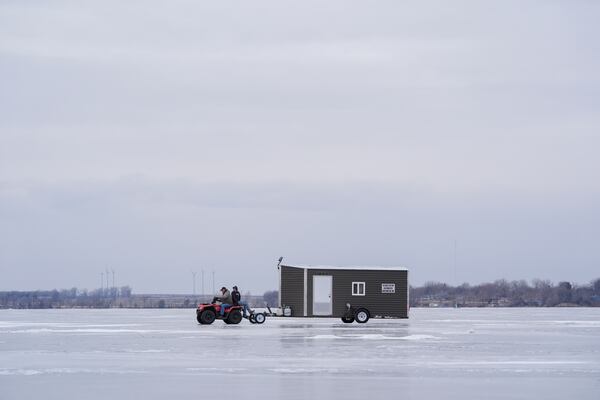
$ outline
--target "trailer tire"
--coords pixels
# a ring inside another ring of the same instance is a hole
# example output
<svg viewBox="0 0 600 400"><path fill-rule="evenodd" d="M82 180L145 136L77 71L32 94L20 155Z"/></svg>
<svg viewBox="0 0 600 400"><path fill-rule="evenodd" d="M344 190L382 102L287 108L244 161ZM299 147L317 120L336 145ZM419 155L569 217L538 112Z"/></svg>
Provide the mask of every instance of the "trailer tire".
<svg viewBox="0 0 600 400"><path fill-rule="evenodd" d="M266 315L263 313L257 313L259 314L254 314L254 318L253 318L256 324L263 324L266 320Z"/></svg>
<svg viewBox="0 0 600 400"><path fill-rule="evenodd" d="M361 308L356 311L354 318L355 319L357 323L365 323L369 320L370 316L369 312L366 308Z"/></svg>
<svg viewBox="0 0 600 400"><path fill-rule="evenodd" d="M354 317L350 316L343 316L345 317L341 317L341 320L345 323L350 323L354 322Z"/></svg>
<svg viewBox="0 0 600 400"><path fill-rule="evenodd" d="M208 324L212 324L216 318L216 313L212 310L203 310L197 317L198 322L203 325Z"/></svg>
<svg viewBox="0 0 600 400"><path fill-rule="evenodd" d="M250 314L248 317L249 322L253 324L257 323L256 322L255 320L255 316L254 314Z"/></svg>

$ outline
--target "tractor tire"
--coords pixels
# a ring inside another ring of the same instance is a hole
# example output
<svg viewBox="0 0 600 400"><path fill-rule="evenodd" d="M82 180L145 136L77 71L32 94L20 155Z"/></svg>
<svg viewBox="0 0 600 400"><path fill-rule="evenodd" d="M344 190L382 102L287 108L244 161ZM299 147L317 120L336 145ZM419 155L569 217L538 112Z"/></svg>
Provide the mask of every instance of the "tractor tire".
<svg viewBox="0 0 600 400"><path fill-rule="evenodd" d="M351 323L355 321L354 317L348 316L343 316L345 317L341 317L341 320L345 323Z"/></svg>
<svg viewBox="0 0 600 400"><path fill-rule="evenodd" d="M357 323L365 323L369 320L370 316L369 312L366 308L361 308L356 311L354 318L355 319Z"/></svg>
<svg viewBox="0 0 600 400"><path fill-rule="evenodd" d="M257 313L259 314L254 314L254 320L256 324L262 324L264 323L266 319L266 315L263 313Z"/></svg>
<svg viewBox="0 0 600 400"><path fill-rule="evenodd" d="M248 317L249 322L253 324L256 324L255 315L256 314L250 314Z"/></svg>
<svg viewBox="0 0 600 400"><path fill-rule="evenodd" d="M211 324L215 321L216 317L215 311L211 310L203 310L197 317L198 322L203 325L207 324Z"/></svg>
<svg viewBox="0 0 600 400"><path fill-rule="evenodd" d="M231 312L230 313L225 321L226 323L233 324L238 324L242 321L243 317L241 312L239 310L235 310Z"/></svg>

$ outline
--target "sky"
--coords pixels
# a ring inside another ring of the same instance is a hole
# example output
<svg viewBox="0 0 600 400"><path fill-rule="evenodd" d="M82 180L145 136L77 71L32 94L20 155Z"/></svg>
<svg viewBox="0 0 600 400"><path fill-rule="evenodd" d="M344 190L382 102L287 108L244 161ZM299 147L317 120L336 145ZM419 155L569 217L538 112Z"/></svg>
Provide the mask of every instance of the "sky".
<svg viewBox="0 0 600 400"><path fill-rule="evenodd" d="M180 1L2 1L0 10L0 291L79 287L99 288L102 271L114 268L116 285L130 285L136 293L192 293L192 271L197 271L197 293L201 293L201 270L205 270L205 293L212 292L212 270L218 287L235 285L257 294L277 287L277 258L289 264L405 266L412 286L438 280L452 284L540 278L584 284L600 276L600 24L600 3L593 1L377 1L240 1L218 2Z"/></svg>

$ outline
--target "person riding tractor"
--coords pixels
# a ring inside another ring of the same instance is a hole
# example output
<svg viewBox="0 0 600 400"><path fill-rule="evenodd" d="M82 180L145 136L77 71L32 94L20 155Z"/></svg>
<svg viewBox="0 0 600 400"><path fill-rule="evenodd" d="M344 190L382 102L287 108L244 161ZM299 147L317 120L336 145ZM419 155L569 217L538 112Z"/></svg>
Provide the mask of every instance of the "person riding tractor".
<svg viewBox="0 0 600 400"><path fill-rule="evenodd" d="M222 295L214 297L211 303L207 303L199 304L196 311L197 320L199 323L204 325L213 323L216 319L220 319L229 324L238 324L243 320L241 306L237 306L233 304L233 300L229 291L226 287L222 287L220 291Z"/></svg>
<svg viewBox="0 0 600 400"><path fill-rule="evenodd" d="M221 296L215 296L213 299L213 303L217 302L217 301L221 302L220 312L220 316L223 317L225 312L225 309L230 307L235 304L234 303L233 299L230 292L226 287L222 287L220 290L222 294Z"/></svg>

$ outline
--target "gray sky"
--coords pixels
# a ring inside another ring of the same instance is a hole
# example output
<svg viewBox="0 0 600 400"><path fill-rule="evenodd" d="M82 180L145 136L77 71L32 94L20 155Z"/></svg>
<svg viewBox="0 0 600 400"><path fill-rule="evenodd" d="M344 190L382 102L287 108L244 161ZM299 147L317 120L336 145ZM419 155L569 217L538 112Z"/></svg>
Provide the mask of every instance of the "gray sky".
<svg viewBox="0 0 600 400"><path fill-rule="evenodd" d="M0 290L99 286L101 270L114 267L118 284L130 284L136 292L192 292L191 269L208 271L216 270L217 284L233 285L258 293L277 286L276 259L282 254L289 263L347 265L398 265L410 267L412 285L431 280L474 283L501 278L568 280L584 283L600 276L600 24L600 3L593 1L448 1L312 2L262 1L216 2L178 1L89 1L28 2L0 1ZM453 267L455 239L458 247L456 275Z"/></svg>

